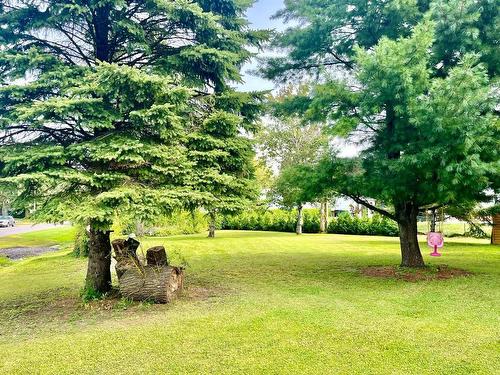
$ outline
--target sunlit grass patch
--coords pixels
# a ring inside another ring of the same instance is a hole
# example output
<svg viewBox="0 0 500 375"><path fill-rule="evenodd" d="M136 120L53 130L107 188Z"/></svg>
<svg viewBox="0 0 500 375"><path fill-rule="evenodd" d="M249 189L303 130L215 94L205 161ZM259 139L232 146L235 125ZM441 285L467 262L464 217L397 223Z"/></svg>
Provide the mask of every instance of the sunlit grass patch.
<svg viewBox="0 0 500 375"><path fill-rule="evenodd" d="M422 241L423 254L428 264L435 269L442 264L472 272L470 276L439 280L424 280L412 283L390 278L376 278L363 275L361 270L374 266L390 267L398 265L400 260L398 240L394 238L332 235L306 235L229 231L217 233L215 240L199 235L144 239L142 247L165 245L172 263L187 262L186 291L180 299L169 305L141 304L119 299L83 303L79 296L85 273L85 259L73 258L68 250L21 261L0 269L0 326L5 327L0 339L0 373L28 373L34 368L39 373L119 374L156 373L278 374L367 373L449 374L494 373L499 366L498 341L500 334L500 248L483 241L447 240L440 259L429 257L429 250Z"/></svg>

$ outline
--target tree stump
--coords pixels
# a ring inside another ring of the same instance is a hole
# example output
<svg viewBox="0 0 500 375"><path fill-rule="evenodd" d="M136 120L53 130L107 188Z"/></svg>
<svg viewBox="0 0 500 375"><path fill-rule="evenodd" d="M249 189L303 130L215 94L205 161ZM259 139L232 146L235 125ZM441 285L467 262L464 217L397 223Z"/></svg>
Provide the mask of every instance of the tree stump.
<svg viewBox="0 0 500 375"><path fill-rule="evenodd" d="M151 248L147 250L146 255L146 259L148 267L149 266L168 266L168 260L166 254L165 248L162 246L157 246Z"/></svg>
<svg viewBox="0 0 500 375"><path fill-rule="evenodd" d="M138 301L151 301L157 303L168 303L176 297L182 289L183 285L184 272L182 268L168 266L168 262L166 252L164 246L158 246L148 249L146 255L147 265L143 265L135 253L140 243L133 239L124 240L120 239L112 242L113 247L115 251L116 269L122 296Z"/></svg>
<svg viewBox="0 0 500 375"><path fill-rule="evenodd" d="M119 280L125 271L131 268L143 268L137 256L136 251L140 244L140 242L132 238L126 239L128 240L119 239L112 241L112 246L114 250L115 254L116 263L115 268Z"/></svg>

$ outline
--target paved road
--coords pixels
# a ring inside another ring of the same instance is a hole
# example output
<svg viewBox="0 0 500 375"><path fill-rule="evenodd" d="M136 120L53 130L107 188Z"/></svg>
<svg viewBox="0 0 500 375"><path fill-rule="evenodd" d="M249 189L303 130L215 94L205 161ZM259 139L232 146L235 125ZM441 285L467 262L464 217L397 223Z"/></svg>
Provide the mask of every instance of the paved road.
<svg viewBox="0 0 500 375"><path fill-rule="evenodd" d="M28 224L24 224L22 225L16 225L15 227L1 228L0 229L0 237L17 234L30 232L60 227L62 227L65 225L47 224L33 224L35 225Z"/></svg>

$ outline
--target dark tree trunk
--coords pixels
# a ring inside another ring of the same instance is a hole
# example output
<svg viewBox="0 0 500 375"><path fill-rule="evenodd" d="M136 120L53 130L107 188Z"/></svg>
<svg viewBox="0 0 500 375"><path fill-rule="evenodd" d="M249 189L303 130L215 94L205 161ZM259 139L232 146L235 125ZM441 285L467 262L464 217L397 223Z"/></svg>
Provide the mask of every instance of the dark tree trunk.
<svg viewBox="0 0 500 375"><path fill-rule="evenodd" d="M97 8L93 17L93 22L95 38L95 52L97 60L104 62L110 62L110 47L109 42L110 20L110 15L111 7L108 5L104 5Z"/></svg>
<svg viewBox="0 0 500 375"><path fill-rule="evenodd" d="M402 259L401 266L406 267L424 267L425 265L418 243L417 230L417 222L418 208L412 202L405 202L400 204L395 205L396 213L396 217L398 222L400 239L400 243Z"/></svg>
<svg viewBox="0 0 500 375"><path fill-rule="evenodd" d="M298 205L297 210L297 217L296 230L296 234L298 235L302 234L303 218L303 217L302 213L303 209L302 205Z"/></svg>
<svg viewBox="0 0 500 375"><path fill-rule="evenodd" d="M111 255L110 232L98 230L91 225L90 232L89 249L88 266L86 280L86 288L103 294L111 290L111 272L110 268L111 262Z"/></svg>
<svg viewBox="0 0 500 375"><path fill-rule="evenodd" d="M419 247L417 233L417 224L418 206L410 201L395 203L395 215L399 227L400 243L402 259L401 266L406 267L424 267L425 265ZM386 129L390 142L386 145L388 152L386 157L390 160L400 159L401 152L398 146L398 142L395 142L396 112L393 104L389 102L385 105L386 115Z"/></svg>
<svg viewBox="0 0 500 375"><path fill-rule="evenodd" d="M215 237L216 221L216 216L214 212L210 212L209 217L210 215L209 230L208 236L209 238L213 238Z"/></svg>

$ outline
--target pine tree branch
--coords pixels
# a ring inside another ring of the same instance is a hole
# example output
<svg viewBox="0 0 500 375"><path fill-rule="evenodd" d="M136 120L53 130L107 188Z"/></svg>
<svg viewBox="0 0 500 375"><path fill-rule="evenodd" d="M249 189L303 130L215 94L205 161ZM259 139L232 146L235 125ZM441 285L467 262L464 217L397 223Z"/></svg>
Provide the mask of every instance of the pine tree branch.
<svg viewBox="0 0 500 375"><path fill-rule="evenodd" d="M92 62L89 58L87 53L85 53L75 40L72 38L77 36L73 35L72 37L69 32L62 27L62 26L59 25L55 28L64 34L70 42L76 49L77 50L73 52L78 52L80 56L80 57L88 66L92 66Z"/></svg>
<svg viewBox="0 0 500 375"><path fill-rule="evenodd" d="M395 215L381 208L375 206L371 204L367 201L363 199L359 196L350 194L344 194L348 197L354 200L355 202L360 204L372 210L381 214L395 221L397 221L397 219Z"/></svg>

